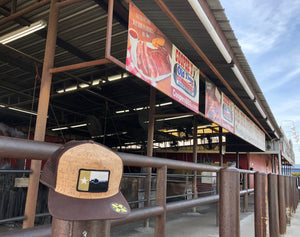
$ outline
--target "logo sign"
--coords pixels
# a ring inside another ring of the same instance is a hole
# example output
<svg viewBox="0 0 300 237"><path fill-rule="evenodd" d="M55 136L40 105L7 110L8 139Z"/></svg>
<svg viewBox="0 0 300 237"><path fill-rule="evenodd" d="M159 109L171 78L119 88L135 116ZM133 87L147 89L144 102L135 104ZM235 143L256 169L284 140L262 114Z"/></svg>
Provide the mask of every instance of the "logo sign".
<svg viewBox="0 0 300 237"><path fill-rule="evenodd" d="M199 106L199 69L173 44L172 51L172 60L173 70L171 83L172 91L171 97L195 112L199 111L198 104Z"/></svg>
<svg viewBox="0 0 300 237"><path fill-rule="evenodd" d="M93 170L79 169L79 174L77 186L77 191L86 192L98 193L103 192L107 192L108 189L109 179L110 172L105 170Z"/></svg>

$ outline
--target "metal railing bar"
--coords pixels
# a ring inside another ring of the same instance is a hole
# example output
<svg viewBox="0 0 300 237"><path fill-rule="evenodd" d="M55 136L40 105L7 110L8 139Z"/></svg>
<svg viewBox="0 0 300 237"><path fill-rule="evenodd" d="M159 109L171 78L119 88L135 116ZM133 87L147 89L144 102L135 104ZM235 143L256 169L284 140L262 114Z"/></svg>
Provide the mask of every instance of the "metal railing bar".
<svg viewBox="0 0 300 237"><path fill-rule="evenodd" d="M0 174L7 173L30 173L33 171L31 170L21 170L7 169L0 169Z"/></svg>

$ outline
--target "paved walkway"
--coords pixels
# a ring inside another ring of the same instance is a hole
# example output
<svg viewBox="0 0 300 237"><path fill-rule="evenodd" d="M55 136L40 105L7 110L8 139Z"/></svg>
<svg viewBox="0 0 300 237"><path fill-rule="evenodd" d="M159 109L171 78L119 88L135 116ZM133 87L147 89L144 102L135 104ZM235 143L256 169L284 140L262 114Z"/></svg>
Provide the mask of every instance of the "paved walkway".
<svg viewBox="0 0 300 237"><path fill-rule="evenodd" d="M211 205L199 207L197 209L197 213L185 212L167 214L166 237L219 237L219 230L216 224L216 204L211 204ZM111 233L111 237L154 237L153 219L148 229L143 228L143 222L135 223L125 226L113 228ZM241 221L240 223L241 237L254 237L254 225L253 198L249 200L249 212L245 213L241 211L240 216ZM296 237L300 236L300 206L291 220L291 225L287 226L287 234L283 237Z"/></svg>

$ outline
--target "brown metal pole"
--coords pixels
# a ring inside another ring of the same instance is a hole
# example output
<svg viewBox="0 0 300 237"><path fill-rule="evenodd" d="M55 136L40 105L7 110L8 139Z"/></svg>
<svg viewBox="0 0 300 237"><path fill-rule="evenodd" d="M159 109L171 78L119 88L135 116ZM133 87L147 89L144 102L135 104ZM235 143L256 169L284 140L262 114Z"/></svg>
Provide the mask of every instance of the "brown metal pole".
<svg viewBox="0 0 300 237"><path fill-rule="evenodd" d="M165 236L166 216L166 199L167 179L167 166L163 166L163 167L157 169L157 174L156 193L156 205L162 206L164 208L164 212L160 215L155 218L155 237L163 237Z"/></svg>
<svg viewBox="0 0 300 237"><path fill-rule="evenodd" d="M193 125L193 162L196 163L197 163L197 145L198 141L197 136L197 120L196 116L194 116ZM193 171L193 194L194 192L193 197L195 200L198 196L197 181L197 176L198 172L197 171ZM196 208L197 207L193 208L193 212L196 212Z"/></svg>
<svg viewBox="0 0 300 237"><path fill-rule="evenodd" d="M279 209L279 226L280 234L282 235L286 234L286 211L285 194L285 176L282 175L278 175L278 191Z"/></svg>
<svg viewBox="0 0 300 237"><path fill-rule="evenodd" d="M289 177L285 175L284 177L285 181L285 196L286 212L286 221L287 225L290 225L291 224L290 219L290 202L289 204L290 198L289 181Z"/></svg>
<svg viewBox="0 0 300 237"><path fill-rule="evenodd" d="M36 9L41 7L51 2L51 0L45 0L34 4L29 7L23 9L11 15L0 20L0 25L1 25L7 22L15 19L29 12L31 12Z"/></svg>
<svg viewBox="0 0 300 237"><path fill-rule="evenodd" d="M94 236L109 237L110 235L110 221L108 220L103 220L81 221L71 221L61 220L53 217L52 220L52 228L51 237L56 237L60 236L67 237L83 237Z"/></svg>
<svg viewBox="0 0 300 237"><path fill-rule="evenodd" d="M255 237L268 237L269 235L269 228L268 223L269 225L268 208L268 194L267 189L268 191L267 180L267 175L263 172L256 172L254 176L254 186L255 184L254 198L255 204L254 202L255 210Z"/></svg>
<svg viewBox="0 0 300 237"><path fill-rule="evenodd" d="M244 195L243 210L244 212L248 212L248 193L245 193ZM244 180L243 185L243 190L248 190L248 178L249 174L245 173L243 173Z"/></svg>
<svg viewBox="0 0 300 237"><path fill-rule="evenodd" d="M270 236L274 237L278 237L280 236L279 225L279 217L278 198L278 179L276 174L268 174L268 191L269 211L269 226Z"/></svg>
<svg viewBox="0 0 300 237"><path fill-rule="evenodd" d="M219 130L219 162L221 167L223 167L223 161L222 146L222 128L220 125Z"/></svg>
<svg viewBox="0 0 300 237"><path fill-rule="evenodd" d="M44 141L45 135L49 102L51 86L52 75L49 70L53 67L54 63L55 50L57 34L58 22L59 14L59 10L56 5L57 0L52 0L50 8L48 30L45 52L41 84L40 91L37 117L35 131L34 140L39 141ZM25 209L25 215L27 218L23 223L23 228L29 228L34 226L34 222L35 216L40 174L41 168L41 161L31 160L31 167L32 173L30 174Z"/></svg>
<svg viewBox="0 0 300 237"><path fill-rule="evenodd" d="M220 169L220 189L219 212L219 237L240 237L240 201L239 178L239 173L237 169L232 167L229 167Z"/></svg>
<svg viewBox="0 0 300 237"><path fill-rule="evenodd" d="M149 114L148 132L147 147L147 156L153 156L153 147L154 131L154 127L155 119L154 121L155 107L155 100L156 90L154 87L150 87L150 95ZM151 178L152 168L146 168L147 176L145 182L145 199L147 199L146 206L150 208L151 202ZM146 228L149 228L149 219L147 219L144 224Z"/></svg>

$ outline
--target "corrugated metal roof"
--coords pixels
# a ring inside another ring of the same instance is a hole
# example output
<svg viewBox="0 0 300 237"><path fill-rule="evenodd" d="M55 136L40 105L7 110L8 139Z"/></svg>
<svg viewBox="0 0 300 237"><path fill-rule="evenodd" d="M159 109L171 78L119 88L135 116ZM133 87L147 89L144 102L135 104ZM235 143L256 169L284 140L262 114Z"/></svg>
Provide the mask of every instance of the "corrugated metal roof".
<svg viewBox="0 0 300 237"><path fill-rule="evenodd" d="M90 82L98 78L106 79L110 75L114 75L124 71L112 64L80 69L65 73L54 74L53 81L51 102L57 118L53 118L50 110L49 126L55 126L57 120L61 123L65 122L70 123L81 120L89 113L104 117L109 115L115 118L114 110L123 109L118 103L122 102L123 106L133 108L139 106L144 106L148 104L149 89L147 85L133 77L128 78L122 82L106 83L90 88L91 92L83 89L62 95L56 94L57 90L78 84L82 81ZM104 58L106 35L107 11L105 7L106 1L87 0L64 8L60 12L57 47L55 53L55 67L62 66L97 59ZM3 57L0 61L0 102L6 104L14 104L30 110L32 105L32 98L37 69L40 75L44 54L47 30L43 30L13 42L5 46L0 46L0 51ZM275 137L255 106L248 98L244 90L201 22L187 1L177 0L164 0L172 12L209 59L221 73L242 100L271 136ZM240 105L224 86L220 82L212 71L190 45L166 15L160 9L154 0L134 0L134 2L145 14L178 48L231 98L235 104ZM235 55L255 91L262 103L277 130L278 126L241 49L222 7L218 0L211 0L207 2ZM113 19L112 55L123 62L126 60L127 37L127 15L125 14L121 20ZM0 35L2 35L41 19L48 21L49 4L23 15L15 21L10 21L0 26ZM36 3L35 1L20 0L17 11ZM170 108L170 112L184 112L188 110L183 108L174 102L174 106ZM162 101L169 101L170 99L162 93L158 93L157 100ZM101 95L114 101L108 109ZM128 6L122 1L114 1L127 11ZM0 7L9 10L9 3ZM38 86L34 96L38 97ZM11 118L8 111L6 111L7 118ZM35 100L33 108L36 109L37 105ZM0 14L0 21L5 17ZM16 125L21 120L15 120ZM7 88L12 89L8 93ZM3 108L0 112L4 113ZM117 118L115 122L121 119Z"/></svg>

